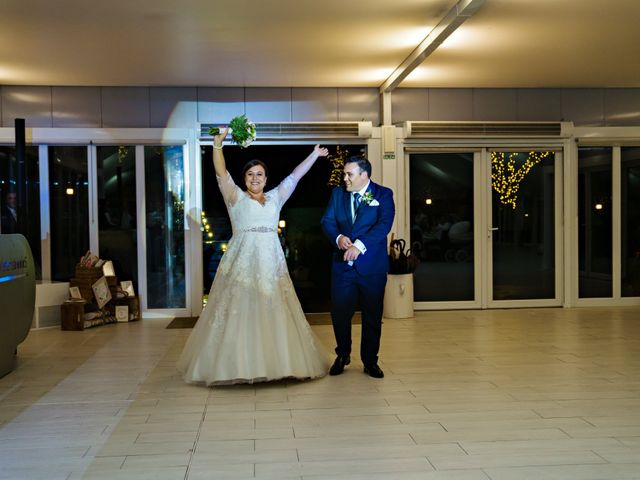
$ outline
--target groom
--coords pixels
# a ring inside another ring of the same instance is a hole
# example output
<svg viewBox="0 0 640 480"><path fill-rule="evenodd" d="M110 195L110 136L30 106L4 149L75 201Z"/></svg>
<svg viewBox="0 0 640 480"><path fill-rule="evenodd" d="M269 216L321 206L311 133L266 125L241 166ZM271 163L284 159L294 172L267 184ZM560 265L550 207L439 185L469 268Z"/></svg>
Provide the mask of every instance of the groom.
<svg viewBox="0 0 640 480"><path fill-rule="evenodd" d="M337 344L336 351L337 357L330 370L330 375L339 375L350 362L351 344L351 320L359 300L362 315L362 330L360 356L364 366L364 372L375 378L381 378L385 375L378 365L378 354L380 342L384 294L388 269L387 236L392 227L395 211L392 191L386 187L370 182L371 164L365 157L349 157L344 166L344 188L338 186L333 190L329 204L321 221L324 232L335 247L332 265L332 322Z"/></svg>

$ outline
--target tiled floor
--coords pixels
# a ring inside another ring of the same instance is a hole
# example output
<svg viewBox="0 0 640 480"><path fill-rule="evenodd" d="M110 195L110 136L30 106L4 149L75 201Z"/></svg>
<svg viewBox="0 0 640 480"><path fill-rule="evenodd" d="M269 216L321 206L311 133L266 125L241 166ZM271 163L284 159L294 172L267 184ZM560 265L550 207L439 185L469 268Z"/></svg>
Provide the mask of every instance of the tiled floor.
<svg viewBox="0 0 640 480"><path fill-rule="evenodd" d="M356 360L343 375L307 382L288 382L207 389L183 384L174 367L189 330L164 329L168 319L104 326L82 332L34 331L20 348L20 367L0 380L0 479L249 479L444 479L448 480L575 479L640 479L640 308L563 309L422 312L414 319L384 321L381 363L387 377L379 381L365 376ZM314 326L329 353L334 345L330 325Z"/></svg>

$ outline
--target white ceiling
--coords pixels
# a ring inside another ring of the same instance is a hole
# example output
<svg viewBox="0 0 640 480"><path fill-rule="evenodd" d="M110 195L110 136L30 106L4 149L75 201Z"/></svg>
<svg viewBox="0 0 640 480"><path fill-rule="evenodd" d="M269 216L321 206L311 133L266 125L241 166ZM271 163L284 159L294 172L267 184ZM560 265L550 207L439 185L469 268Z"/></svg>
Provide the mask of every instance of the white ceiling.
<svg viewBox="0 0 640 480"><path fill-rule="evenodd" d="M182 86L313 87L379 87L457 1L451 0L111 0L100 2L82 0L0 0L0 85ZM640 0L486 0L479 12L462 25L449 39L399 86L410 87L640 87Z"/></svg>

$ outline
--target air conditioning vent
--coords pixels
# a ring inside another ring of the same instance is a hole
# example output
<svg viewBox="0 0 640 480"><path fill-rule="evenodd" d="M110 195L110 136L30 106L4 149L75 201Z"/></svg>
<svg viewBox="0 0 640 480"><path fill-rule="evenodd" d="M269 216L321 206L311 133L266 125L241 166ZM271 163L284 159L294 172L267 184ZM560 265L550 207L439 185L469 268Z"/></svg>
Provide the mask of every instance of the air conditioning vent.
<svg viewBox="0 0 640 480"><path fill-rule="evenodd" d="M372 122L317 122L299 123L290 122L286 123L256 123L257 140L321 138L369 138L372 134ZM200 134L202 139L211 138L208 132L209 128L213 126L219 126L212 124L201 124Z"/></svg>
<svg viewBox="0 0 640 480"><path fill-rule="evenodd" d="M516 138L531 137L563 137L563 122L418 122L413 122L404 122L405 133L408 138L437 138L494 137Z"/></svg>

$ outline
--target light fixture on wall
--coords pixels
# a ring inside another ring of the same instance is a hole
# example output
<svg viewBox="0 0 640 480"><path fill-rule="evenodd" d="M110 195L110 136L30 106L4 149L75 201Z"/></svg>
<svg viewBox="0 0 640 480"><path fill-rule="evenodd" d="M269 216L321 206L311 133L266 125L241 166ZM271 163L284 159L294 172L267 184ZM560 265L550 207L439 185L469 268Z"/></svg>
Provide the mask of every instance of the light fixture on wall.
<svg viewBox="0 0 640 480"><path fill-rule="evenodd" d="M603 208L604 208L602 203L596 203L594 207L596 211L597 210L603 210Z"/></svg>
<svg viewBox="0 0 640 480"><path fill-rule="evenodd" d="M284 220L279 220L278 225L278 227L283 229L286 228L286 221Z"/></svg>
<svg viewBox="0 0 640 480"><path fill-rule="evenodd" d="M432 199L430 198L426 198L425 203L427 205L432 205Z"/></svg>
<svg viewBox="0 0 640 480"><path fill-rule="evenodd" d="M72 196L70 195L74 195L74 189L70 187L68 188L66 188L66 194Z"/></svg>

